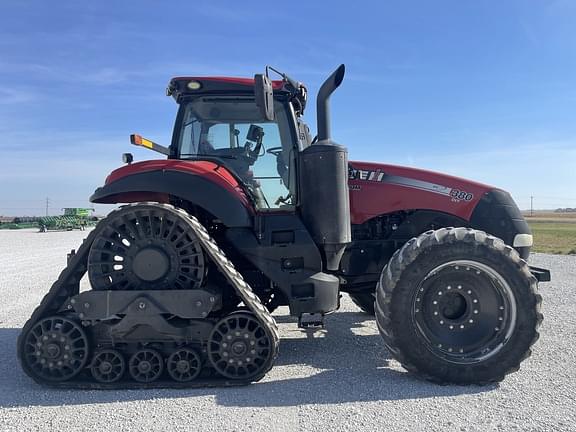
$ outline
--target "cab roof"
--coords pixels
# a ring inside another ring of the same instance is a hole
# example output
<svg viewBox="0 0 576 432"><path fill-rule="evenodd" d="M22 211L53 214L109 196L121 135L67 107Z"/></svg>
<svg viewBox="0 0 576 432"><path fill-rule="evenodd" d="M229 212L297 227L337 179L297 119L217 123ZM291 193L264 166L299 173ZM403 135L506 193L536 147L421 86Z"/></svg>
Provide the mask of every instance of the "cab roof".
<svg viewBox="0 0 576 432"><path fill-rule="evenodd" d="M168 96L172 96L178 103L182 97L204 94L218 94L249 95L254 94L254 78L224 77L173 77L169 83L166 92ZM289 92L285 87L284 81L280 80L273 80L272 85L274 92Z"/></svg>

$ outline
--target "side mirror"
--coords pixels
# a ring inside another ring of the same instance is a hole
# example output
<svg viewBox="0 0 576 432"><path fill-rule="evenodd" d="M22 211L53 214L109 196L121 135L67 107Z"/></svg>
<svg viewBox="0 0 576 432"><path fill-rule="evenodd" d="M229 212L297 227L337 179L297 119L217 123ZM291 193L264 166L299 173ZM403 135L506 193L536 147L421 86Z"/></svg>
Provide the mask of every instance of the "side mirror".
<svg viewBox="0 0 576 432"><path fill-rule="evenodd" d="M254 142L259 142L262 138L264 134L263 129L263 128L257 125L256 125L251 124L249 128L246 138L248 140Z"/></svg>
<svg viewBox="0 0 576 432"><path fill-rule="evenodd" d="M255 100L260 112L265 119L269 121L274 121L274 104L272 83L269 77L263 74L256 74L254 77L254 86Z"/></svg>

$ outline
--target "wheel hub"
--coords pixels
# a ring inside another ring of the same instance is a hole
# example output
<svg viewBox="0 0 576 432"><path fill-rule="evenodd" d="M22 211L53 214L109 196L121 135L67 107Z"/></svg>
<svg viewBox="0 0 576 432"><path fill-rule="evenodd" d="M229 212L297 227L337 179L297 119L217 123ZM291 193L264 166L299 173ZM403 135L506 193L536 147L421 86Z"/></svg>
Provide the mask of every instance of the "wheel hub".
<svg viewBox="0 0 576 432"><path fill-rule="evenodd" d="M51 359L55 359L59 357L61 352L60 346L54 343L48 344L45 350L45 356Z"/></svg>
<svg viewBox="0 0 576 432"><path fill-rule="evenodd" d="M143 280L151 282L160 279L166 274L169 269L170 263L168 257L160 250L153 248L146 248L139 251L136 255L133 261L133 270L137 277Z"/></svg>
<svg viewBox="0 0 576 432"><path fill-rule="evenodd" d="M101 372L105 374L109 373L112 369L112 365L110 362L104 361L100 364L99 368Z"/></svg>
<svg viewBox="0 0 576 432"><path fill-rule="evenodd" d="M144 360L139 362L138 367L139 372L144 374L151 370L151 365L148 361Z"/></svg>
<svg viewBox="0 0 576 432"><path fill-rule="evenodd" d="M190 365L188 361L184 360L179 360L176 365L176 369L178 372L183 374L189 371L190 369Z"/></svg>
<svg viewBox="0 0 576 432"><path fill-rule="evenodd" d="M242 341L237 341L232 344L232 351L235 355L239 356L243 354L247 351L247 347L245 343Z"/></svg>
<svg viewBox="0 0 576 432"><path fill-rule="evenodd" d="M445 296L439 307L442 316L447 319L457 321L461 319L467 312L468 306L466 299L464 296L456 292L451 292Z"/></svg>
<svg viewBox="0 0 576 432"><path fill-rule="evenodd" d="M490 355L500 349L507 337L508 330L512 328L514 316L513 306L510 298L511 292L505 279L489 267L483 264L471 261L456 261L439 266L431 271L421 283L414 299L413 318L420 333L428 342L432 352L441 357L447 358L457 363L473 362Z"/></svg>

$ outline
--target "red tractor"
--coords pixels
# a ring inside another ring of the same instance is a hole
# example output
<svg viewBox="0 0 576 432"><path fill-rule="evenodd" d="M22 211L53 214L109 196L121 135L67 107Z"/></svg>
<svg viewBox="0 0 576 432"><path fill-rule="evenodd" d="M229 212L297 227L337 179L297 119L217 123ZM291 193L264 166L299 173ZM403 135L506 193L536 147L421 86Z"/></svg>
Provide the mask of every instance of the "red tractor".
<svg viewBox="0 0 576 432"><path fill-rule="evenodd" d="M549 271L527 266L533 235L509 193L482 184L434 172L383 164L348 161L346 148L331 141L328 100L345 76L343 64L322 84L317 97L318 134L313 140L303 118L308 92L302 84L271 68L251 79L207 77L180 77L170 80L167 92L179 105L172 141L168 148L133 134L132 143L166 154L166 159L133 163L131 154L123 155L126 165L112 172L91 197L93 203L124 204L101 221L78 249L69 255L68 264L23 329L18 341L18 355L24 371L40 384L78 388L175 387L245 384L259 380L270 370L278 354L279 338L272 310L286 304L302 328L323 327L325 316L338 309L342 292L346 292L361 309L373 315L389 352L409 371L437 383L480 384L500 381L528 357L542 319L537 282L549 280ZM80 281L87 272L92 290L80 291ZM271 81L269 71L277 72L282 79Z"/></svg>

